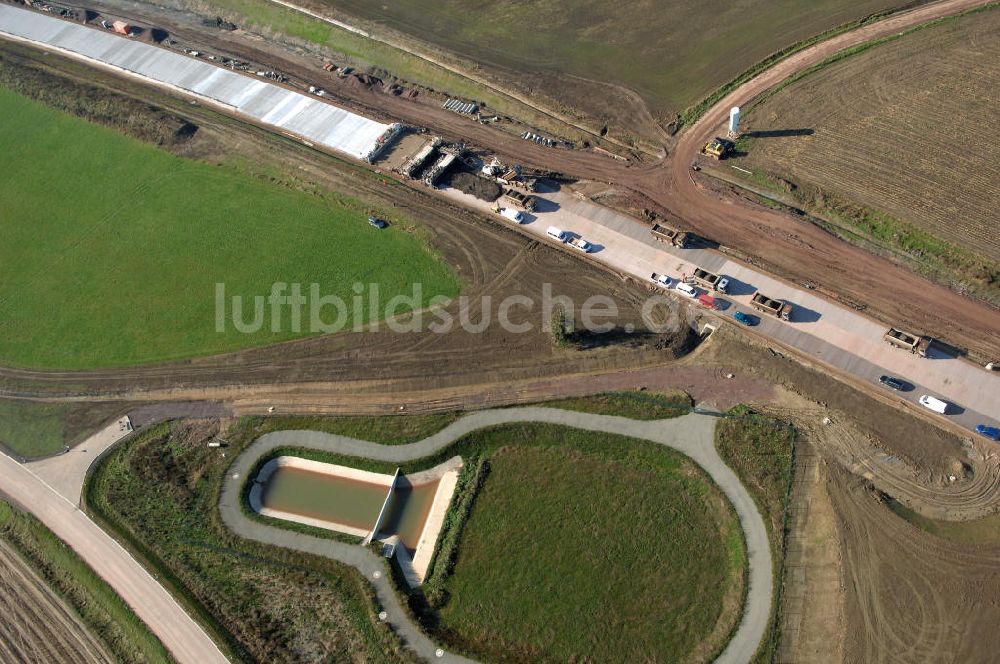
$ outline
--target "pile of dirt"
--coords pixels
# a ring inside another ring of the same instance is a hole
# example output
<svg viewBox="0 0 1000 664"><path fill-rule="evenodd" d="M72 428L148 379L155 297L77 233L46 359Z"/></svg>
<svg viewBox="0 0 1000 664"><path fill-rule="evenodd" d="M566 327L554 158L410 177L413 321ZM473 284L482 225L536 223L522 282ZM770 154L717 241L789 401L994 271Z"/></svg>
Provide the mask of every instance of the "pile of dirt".
<svg viewBox="0 0 1000 664"><path fill-rule="evenodd" d="M456 189L465 193L470 194L482 200L491 201L495 201L502 193L501 187L494 181L467 171L456 171L447 182L448 185Z"/></svg>

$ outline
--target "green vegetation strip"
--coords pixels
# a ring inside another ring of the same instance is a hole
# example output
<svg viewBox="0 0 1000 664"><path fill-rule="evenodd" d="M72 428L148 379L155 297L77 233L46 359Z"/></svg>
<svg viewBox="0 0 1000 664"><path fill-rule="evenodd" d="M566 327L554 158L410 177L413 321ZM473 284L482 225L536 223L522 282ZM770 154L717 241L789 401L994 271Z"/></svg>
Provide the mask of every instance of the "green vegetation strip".
<svg viewBox="0 0 1000 664"><path fill-rule="evenodd" d="M940 538L968 546L980 546L995 547L1000 546L1000 514L994 514L978 519L967 521L947 521L928 518L918 513L889 496L883 494L882 497L895 514L923 531Z"/></svg>
<svg viewBox="0 0 1000 664"><path fill-rule="evenodd" d="M641 391L621 391L604 393L596 395L543 402L542 406L595 414L618 416L639 420L655 420L679 417L692 411L693 405L691 397L682 391L671 394L663 394Z"/></svg>
<svg viewBox="0 0 1000 664"><path fill-rule="evenodd" d="M111 130L59 112L0 87L0 148L8 172L18 174L0 181L0 200L5 201L5 240L0 249L0 363L37 368L77 368L130 365L235 350L309 335L312 309L304 307L301 329L294 329L287 306L276 331L268 314L257 332L241 333L232 322L232 301L227 302L228 322L217 332L216 283L225 283L227 296L244 296L244 321L253 321L253 297L267 298L274 282L301 283L306 294L313 283L322 295L337 295L350 306L354 283L377 284L383 304L396 295L411 294L414 282L423 286L417 306L425 306L433 295L455 296L460 286L455 275L436 259L418 237L393 229L377 233L365 223L364 205L356 200L348 207L243 176L232 169L179 158ZM347 316L351 324L376 318L366 307ZM330 307L323 313L328 322L337 317Z"/></svg>
<svg viewBox="0 0 1000 664"><path fill-rule="evenodd" d="M730 410L727 418L720 420L716 430L716 447L721 457L736 473L753 498L768 528L775 563L773 587L777 590L773 605L770 629L752 661L756 664L764 664L774 661L779 647L779 617L782 585L780 578L785 552L786 525L791 495L796 430L790 425L754 412L742 404Z"/></svg>
<svg viewBox="0 0 1000 664"><path fill-rule="evenodd" d="M215 434L179 423L157 426L116 447L98 463L84 490L89 511L134 552L217 639L233 662L328 661L346 652L367 662L412 662L412 656L376 617L371 589L365 581L351 570L333 561L236 538L220 522L217 504L222 478L233 456L260 434L250 421L242 421L224 434L228 448L208 448L206 444Z"/></svg>
<svg viewBox="0 0 1000 664"><path fill-rule="evenodd" d="M29 564L78 614L89 628L119 661L127 663L148 663L173 661L161 643L106 582L102 579L67 546L35 518L14 508L6 502L0 501L0 537L9 542L27 560Z"/></svg>

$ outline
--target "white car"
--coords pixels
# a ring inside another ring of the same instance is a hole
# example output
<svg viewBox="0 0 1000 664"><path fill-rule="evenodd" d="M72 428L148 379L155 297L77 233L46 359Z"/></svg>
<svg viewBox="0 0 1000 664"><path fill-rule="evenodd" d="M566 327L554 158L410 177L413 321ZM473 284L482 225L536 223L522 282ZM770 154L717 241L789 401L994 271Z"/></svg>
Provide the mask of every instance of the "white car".
<svg viewBox="0 0 1000 664"><path fill-rule="evenodd" d="M570 240L569 244L576 248L585 253L589 253L592 248L592 244L582 238L577 237Z"/></svg>
<svg viewBox="0 0 1000 664"><path fill-rule="evenodd" d="M561 242L565 242L567 237L566 232L554 226L549 226L546 231L547 235L552 238Z"/></svg>
<svg viewBox="0 0 1000 664"><path fill-rule="evenodd" d="M665 288L669 288L673 285L673 281L668 275L662 274L652 273L650 279L655 283Z"/></svg>
<svg viewBox="0 0 1000 664"><path fill-rule="evenodd" d="M685 282L681 281L682 282L678 282L675 288L682 294L690 298L694 298L698 296L698 290Z"/></svg>

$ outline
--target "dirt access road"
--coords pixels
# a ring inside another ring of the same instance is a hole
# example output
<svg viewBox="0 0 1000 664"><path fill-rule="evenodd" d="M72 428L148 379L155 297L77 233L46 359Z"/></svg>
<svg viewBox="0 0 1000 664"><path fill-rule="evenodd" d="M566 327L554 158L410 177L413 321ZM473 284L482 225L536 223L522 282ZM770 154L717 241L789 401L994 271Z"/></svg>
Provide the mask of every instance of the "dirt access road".
<svg viewBox="0 0 1000 664"><path fill-rule="evenodd" d="M732 239L733 245L774 265L777 270L801 280L823 285L827 291L844 295L856 302L865 304L883 319L909 325L992 357L1000 354L1000 311L958 295L835 238L817 226L783 213L739 204L713 194L698 181L690 167L704 143L723 130L731 106L743 105L787 78L844 49L900 32L928 21L988 4L987 0L946 0L907 11L826 40L787 58L742 85L720 101L682 135L671 157L663 165L666 172L655 171L637 180L639 191L655 192L653 197L706 236L730 241L735 221L742 230Z"/></svg>

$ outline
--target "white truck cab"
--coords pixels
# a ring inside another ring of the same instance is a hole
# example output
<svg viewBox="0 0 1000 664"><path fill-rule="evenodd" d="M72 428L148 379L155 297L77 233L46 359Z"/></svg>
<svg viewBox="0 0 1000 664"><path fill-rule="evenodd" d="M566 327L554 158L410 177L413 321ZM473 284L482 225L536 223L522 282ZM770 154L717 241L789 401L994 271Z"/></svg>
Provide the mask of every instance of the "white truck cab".
<svg viewBox="0 0 1000 664"><path fill-rule="evenodd" d="M927 395L921 395L918 402L925 407L935 412L942 414L946 414L949 404L946 402L933 396Z"/></svg>
<svg viewBox="0 0 1000 664"><path fill-rule="evenodd" d="M546 231L547 235L561 242L565 242L567 237L566 232L554 226L549 226Z"/></svg>

